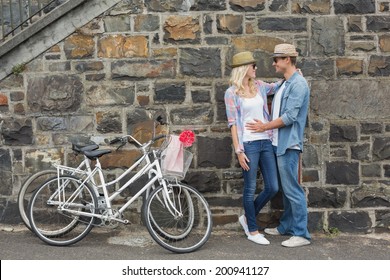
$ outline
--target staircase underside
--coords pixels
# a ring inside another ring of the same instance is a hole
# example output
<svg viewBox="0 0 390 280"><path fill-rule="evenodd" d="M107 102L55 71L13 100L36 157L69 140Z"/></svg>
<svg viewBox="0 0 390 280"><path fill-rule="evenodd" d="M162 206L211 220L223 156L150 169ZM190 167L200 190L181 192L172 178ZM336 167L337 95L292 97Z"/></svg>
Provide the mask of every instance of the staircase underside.
<svg viewBox="0 0 390 280"><path fill-rule="evenodd" d="M12 38L0 45L0 81L11 74L14 66L26 63L32 60L73 33L79 28L83 26L109 9L122 0L73 0L65 3L54 10L41 19L22 31Z"/></svg>

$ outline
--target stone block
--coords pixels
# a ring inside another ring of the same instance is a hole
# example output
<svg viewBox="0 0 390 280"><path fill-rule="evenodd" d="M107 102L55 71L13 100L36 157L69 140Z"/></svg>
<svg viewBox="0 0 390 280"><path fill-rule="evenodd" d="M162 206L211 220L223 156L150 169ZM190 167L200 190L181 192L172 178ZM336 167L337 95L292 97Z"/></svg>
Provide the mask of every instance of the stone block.
<svg viewBox="0 0 390 280"><path fill-rule="evenodd" d="M0 93L0 106L8 106L8 97L4 94Z"/></svg>
<svg viewBox="0 0 390 280"><path fill-rule="evenodd" d="M354 159L362 161L369 160L370 158L370 144L366 143L364 144L362 144L351 146L351 159Z"/></svg>
<svg viewBox="0 0 390 280"><path fill-rule="evenodd" d="M245 51L245 50L249 51L262 50L267 52L270 54L272 54L274 50L275 45L283 43L285 43L283 39L267 36L251 35L248 35L244 36L233 36L232 39L232 44L234 48L235 52Z"/></svg>
<svg viewBox="0 0 390 280"><path fill-rule="evenodd" d="M332 124L330 126L330 136L329 140L332 142L357 142L357 130L356 126L352 125Z"/></svg>
<svg viewBox="0 0 390 280"><path fill-rule="evenodd" d="M334 76L334 61L330 59L312 59L306 58L299 61L298 59L298 66L302 71L306 77L325 78L323 79L333 78Z"/></svg>
<svg viewBox="0 0 390 280"><path fill-rule="evenodd" d="M170 16L165 20L164 27L164 41L172 43L191 43L193 44L199 42L200 38L200 31L199 18L194 18L191 16L179 16Z"/></svg>
<svg viewBox="0 0 390 280"><path fill-rule="evenodd" d="M353 212L341 211L343 212L331 212L328 218L329 228L336 228L342 232L351 233L367 233L371 231L372 223L370 218L368 212L363 211L359 211Z"/></svg>
<svg viewBox="0 0 390 280"><path fill-rule="evenodd" d="M226 1L224 0L198 0L196 1L192 1L195 3L190 7L191 11L222 11L226 9ZM183 1L186 2L190 2L188 1Z"/></svg>
<svg viewBox="0 0 390 280"><path fill-rule="evenodd" d="M160 103L168 103L166 104L175 103L182 103L185 99L186 94L186 90L185 83L157 83L155 86L155 96L154 98L155 102Z"/></svg>
<svg viewBox="0 0 390 280"><path fill-rule="evenodd" d="M109 154L107 154L100 158L100 160L103 169L111 169L120 168L124 169L128 168L133 165L136 160L141 156L141 153L137 150L126 150L120 149L122 150L114 151Z"/></svg>
<svg viewBox="0 0 390 280"><path fill-rule="evenodd" d="M334 3L335 14L364 14L375 13L375 0L367 0L363 1L359 0L335 0Z"/></svg>
<svg viewBox="0 0 390 280"><path fill-rule="evenodd" d="M334 185L357 185L359 182L359 163L353 162L354 163L339 161L332 162L326 162L326 183Z"/></svg>
<svg viewBox="0 0 390 280"><path fill-rule="evenodd" d="M302 155L302 159L303 167L308 168L314 167L318 165L319 163L318 153L317 150L316 146L315 146L307 144L304 147L304 151Z"/></svg>
<svg viewBox="0 0 390 280"><path fill-rule="evenodd" d="M273 12L286 12L288 8L288 3L286 1L282 0L271 0L273 1L269 3L269 10Z"/></svg>
<svg viewBox="0 0 390 280"><path fill-rule="evenodd" d="M5 145L16 146L25 145L29 145L33 144L33 131L31 119L23 118L13 118L11 119L3 119L4 121L1 132L3 140Z"/></svg>
<svg viewBox="0 0 390 280"><path fill-rule="evenodd" d="M315 115L329 119L370 119L385 119L390 117L390 100L387 96L388 89L390 86L390 82L385 80L378 81L361 79L363 80L324 81L316 80L311 82L311 98L310 102L311 112ZM369 94L370 98L367 98L367 91ZM365 103L360 101L365 99Z"/></svg>
<svg viewBox="0 0 390 280"><path fill-rule="evenodd" d="M137 96L137 100L139 105L141 106L145 106L149 105L150 100L149 96Z"/></svg>
<svg viewBox="0 0 390 280"><path fill-rule="evenodd" d="M207 200L211 208L212 207L230 207L228 208L242 207L242 198L234 198L230 196L216 196L214 197L208 197Z"/></svg>
<svg viewBox="0 0 390 280"><path fill-rule="evenodd" d="M324 213L320 212L309 212L308 215L308 225L307 225L309 232L322 232L324 229Z"/></svg>
<svg viewBox="0 0 390 280"><path fill-rule="evenodd" d="M213 20L211 16L209 15L204 15L203 18L203 32L206 34L212 34L213 30L212 28L213 22Z"/></svg>
<svg viewBox="0 0 390 280"><path fill-rule="evenodd" d="M213 171L189 171L185 177L185 181L190 185L194 187L199 191L202 193L211 193L220 192L221 190L221 183L219 178L215 172Z"/></svg>
<svg viewBox="0 0 390 280"><path fill-rule="evenodd" d="M37 113L50 112L55 113L76 112L80 107L81 101L81 97L84 91L84 88L80 76L74 75L49 75L41 77L38 76L27 78L27 90L26 94L29 111L33 113Z"/></svg>
<svg viewBox="0 0 390 280"><path fill-rule="evenodd" d="M48 64L48 70L51 72L61 72L70 71L71 68L69 60L65 62L52 62Z"/></svg>
<svg viewBox="0 0 390 280"><path fill-rule="evenodd" d="M373 159L374 161L378 161L389 160L390 158L390 137L383 137L377 136L379 137L375 137L373 141L372 151Z"/></svg>
<svg viewBox="0 0 390 280"><path fill-rule="evenodd" d="M365 41L353 41L349 43L349 49L353 51L354 52L367 52L376 51L376 46L375 42Z"/></svg>
<svg viewBox="0 0 390 280"><path fill-rule="evenodd" d="M62 148L56 149L45 149L39 148L41 149L33 149L25 151L25 170L28 174L32 174L39 171L52 168L52 164L64 164L63 160L64 156L64 151Z"/></svg>
<svg viewBox="0 0 390 280"><path fill-rule="evenodd" d="M121 116L118 112L114 111L109 111L107 112L97 112L96 115L97 131L104 134L109 133L122 133L122 120Z"/></svg>
<svg viewBox="0 0 390 280"><path fill-rule="evenodd" d="M14 225L18 224L22 221L21 220L19 212L18 203L13 201L6 198L0 198L0 223L5 224Z"/></svg>
<svg viewBox="0 0 390 280"><path fill-rule="evenodd" d="M108 32L125 32L130 31L131 27L130 21L130 17L127 15L118 15L114 16L108 16L104 17L104 23L105 31Z"/></svg>
<svg viewBox="0 0 390 280"><path fill-rule="evenodd" d="M3 90L8 89L23 88L24 86L24 79L22 75L16 75L12 74L0 81L0 88Z"/></svg>
<svg viewBox="0 0 390 280"><path fill-rule="evenodd" d="M209 106L192 106L194 107L177 108L171 110L171 119L173 124L178 125L198 125L211 124L213 121L214 112L213 114L213 108Z"/></svg>
<svg viewBox="0 0 390 280"><path fill-rule="evenodd" d="M390 228L390 211L388 210L378 210L375 212L375 216L376 224L375 223L376 232L389 232Z"/></svg>
<svg viewBox="0 0 390 280"><path fill-rule="evenodd" d="M351 193L351 197L352 207L360 207L364 208L369 207L390 207L390 187L379 183L375 183L371 185L365 185L356 189Z"/></svg>
<svg viewBox="0 0 390 280"><path fill-rule="evenodd" d="M234 11L241 12L245 12L260 11L265 9L265 0L229 0L229 4L231 9Z"/></svg>
<svg viewBox="0 0 390 280"><path fill-rule="evenodd" d="M12 194L12 190L13 186L12 181L12 166L11 157L10 153L8 149L0 149L0 195L4 196L8 196Z"/></svg>
<svg viewBox="0 0 390 280"><path fill-rule="evenodd" d="M243 30L243 16L241 15L217 15L217 28L220 33L233 34L242 34Z"/></svg>
<svg viewBox="0 0 390 280"><path fill-rule="evenodd" d="M344 75L351 76L361 74L363 73L363 60L355 59L343 58L340 58L336 59L336 64L337 70L339 75Z"/></svg>
<svg viewBox="0 0 390 280"><path fill-rule="evenodd" d="M115 6L110 10L110 14L114 15L119 13L120 14L124 13L125 12L129 14L138 14L143 12L144 10L144 1L142 0L122 0ZM157 1L155 2L159 2L161 1ZM149 0L150 3L151 0Z"/></svg>
<svg viewBox="0 0 390 280"><path fill-rule="evenodd" d="M136 138L136 139L142 143L149 141L153 136L153 130L154 122L151 118L150 114L147 110L139 108L135 108L130 110L127 114L127 134L129 134ZM156 133L159 134L159 130L157 130Z"/></svg>
<svg viewBox="0 0 390 280"><path fill-rule="evenodd" d="M174 57L177 57L178 49L176 48L160 48L156 49L152 49L152 56L156 58L161 58L168 59L168 58L170 59Z"/></svg>
<svg viewBox="0 0 390 280"><path fill-rule="evenodd" d="M390 165L385 164L384 166L383 166L385 174L384 172L384 174L386 178L390 177Z"/></svg>
<svg viewBox="0 0 390 280"><path fill-rule="evenodd" d="M10 93L10 100L13 102L17 101L21 101L24 100L25 96L24 92L22 91L15 91Z"/></svg>
<svg viewBox="0 0 390 280"><path fill-rule="evenodd" d="M383 32L390 31L390 17L388 16L368 16L366 17L367 21L366 20L367 29L368 31Z"/></svg>
<svg viewBox="0 0 390 280"><path fill-rule="evenodd" d="M195 103L210 103L211 100L210 95L210 91L208 90L193 90L192 92L191 90L192 101Z"/></svg>
<svg viewBox="0 0 390 280"><path fill-rule="evenodd" d="M263 30L276 31L287 31L302 32L307 31L307 18L287 17L263 17L259 19L258 25L259 29Z"/></svg>
<svg viewBox="0 0 390 280"><path fill-rule="evenodd" d="M390 8L390 4L385 2L380 2L379 5L379 11L382 12L388 12Z"/></svg>
<svg viewBox="0 0 390 280"><path fill-rule="evenodd" d="M364 134L378 134L382 133L383 125L380 123L361 123L361 133Z"/></svg>
<svg viewBox="0 0 390 280"><path fill-rule="evenodd" d="M191 3L185 3L185 5L183 5L185 1L181 0L152 0L145 0L145 5L148 10L148 11L157 12L175 12L184 11L188 12L188 11L190 7Z"/></svg>
<svg viewBox="0 0 390 280"><path fill-rule="evenodd" d="M201 136L197 137L198 157L198 167L207 167L226 168L230 167L232 160L232 143L230 137L218 138L206 137Z"/></svg>
<svg viewBox="0 0 390 280"><path fill-rule="evenodd" d="M92 71L99 71L104 69L104 65L102 61L83 61L75 63L74 67L77 72L82 73Z"/></svg>
<svg viewBox="0 0 390 280"><path fill-rule="evenodd" d="M315 208L341 208L345 205L347 197L346 191L341 191L336 188L326 188L322 187L320 188L314 187L309 188L308 201L308 206Z"/></svg>
<svg viewBox="0 0 390 280"><path fill-rule="evenodd" d="M134 19L134 30L137 32L148 31L146 32L155 31L159 29L160 20L158 15L154 15L148 14L146 15L137 15Z"/></svg>
<svg viewBox="0 0 390 280"><path fill-rule="evenodd" d="M147 57L149 51L148 42L148 38L145 36L135 36L113 35L108 35L99 39L98 44L98 57L103 58L118 58L141 57Z"/></svg>
<svg viewBox="0 0 390 280"><path fill-rule="evenodd" d="M86 74L85 77L86 81L101 81L105 79L106 75L105 73L100 73L96 74Z"/></svg>
<svg viewBox="0 0 390 280"><path fill-rule="evenodd" d="M381 177L381 172L382 174L381 167L379 164L371 164L369 165L363 165L361 166L362 176L365 177Z"/></svg>
<svg viewBox="0 0 390 280"><path fill-rule="evenodd" d="M322 56L344 55L345 49L344 31L344 27L343 22L341 18L337 16L333 16L329 17L314 17L312 20L312 29L311 52L313 55Z"/></svg>
<svg viewBox="0 0 390 280"><path fill-rule="evenodd" d="M213 215L212 218L213 222L213 226L224 226L228 224L235 223L239 222L238 221L238 215L234 214L231 214L227 215Z"/></svg>
<svg viewBox="0 0 390 280"><path fill-rule="evenodd" d="M282 211L273 211L270 213L260 213L257 217L257 221L261 228L262 226L263 230L265 228L271 228L276 227L279 225L279 221L282 215Z"/></svg>
<svg viewBox="0 0 390 280"><path fill-rule="evenodd" d="M120 61L112 62L111 66L112 78L115 79L139 80L147 78L174 78L176 74L176 60L152 60L130 61L125 61Z"/></svg>
<svg viewBox="0 0 390 280"><path fill-rule="evenodd" d="M99 106L121 105L132 104L134 103L135 95L135 88L133 85L121 84L117 84L113 85L100 83L99 85L93 85L89 87L86 91L86 104L92 107Z"/></svg>
<svg viewBox="0 0 390 280"><path fill-rule="evenodd" d="M369 67L368 68L368 72L370 76L390 76L390 55L389 57L385 56L372 55L370 59Z"/></svg>
<svg viewBox="0 0 390 280"><path fill-rule="evenodd" d="M293 0L291 5L292 7L292 11L293 13L297 13L306 14L306 13L311 14L329 14L330 12L330 0Z"/></svg>
<svg viewBox="0 0 390 280"><path fill-rule="evenodd" d="M95 50L95 44L93 36L78 34L74 34L65 39L64 46L64 51L67 58L68 59L72 59L89 58L93 57Z"/></svg>
<svg viewBox="0 0 390 280"><path fill-rule="evenodd" d="M93 131L94 125L94 117L92 116L71 116L69 122L69 130L71 131L82 132L86 132Z"/></svg>
<svg viewBox="0 0 390 280"><path fill-rule="evenodd" d="M381 51L384 52L390 52L390 35L380 35L379 38L379 46Z"/></svg>
<svg viewBox="0 0 390 280"><path fill-rule="evenodd" d="M66 130L67 128L67 126L65 118L61 117L40 117L36 119L37 123L37 129L43 131L55 131Z"/></svg>
<svg viewBox="0 0 390 280"><path fill-rule="evenodd" d="M319 174L318 170L310 170L304 169L302 172L302 178L303 182L318 182L319 180Z"/></svg>
<svg viewBox="0 0 390 280"><path fill-rule="evenodd" d="M181 74L191 76L202 78L207 77L207 78L216 77L221 77L221 50L218 48L200 48L196 49L188 48L183 48L181 52L180 64Z"/></svg>

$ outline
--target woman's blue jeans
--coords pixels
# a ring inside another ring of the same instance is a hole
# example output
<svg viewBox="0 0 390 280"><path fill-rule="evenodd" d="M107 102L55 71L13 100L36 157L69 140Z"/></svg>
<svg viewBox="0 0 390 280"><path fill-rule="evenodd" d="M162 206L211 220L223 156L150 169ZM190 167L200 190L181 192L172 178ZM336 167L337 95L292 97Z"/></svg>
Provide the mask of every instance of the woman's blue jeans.
<svg viewBox="0 0 390 280"><path fill-rule="evenodd" d="M247 171L243 170L244 183L243 202L246 217L249 231L252 232L258 231L258 226L256 222L256 217L261 210L266 204L277 193L279 188L278 184L277 167L276 158L273 149L272 144L270 140L258 140L256 141L244 142L245 154L249 160L248 164L250 169ZM259 166L263 177L264 185L263 191L255 198L255 193L257 185L257 175Z"/></svg>

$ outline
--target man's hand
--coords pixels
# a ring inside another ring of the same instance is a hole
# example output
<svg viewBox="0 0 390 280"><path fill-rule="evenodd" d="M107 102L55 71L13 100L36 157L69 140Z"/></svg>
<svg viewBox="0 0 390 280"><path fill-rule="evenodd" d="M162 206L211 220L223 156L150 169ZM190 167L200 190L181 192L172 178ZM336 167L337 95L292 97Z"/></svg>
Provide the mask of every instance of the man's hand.
<svg viewBox="0 0 390 280"><path fill-rule="evenodd" d="M255 118L253 123L248 123L245 125L247 129L252 131L253 132L262 132L266 131L266 125L259 120Z"/></svg>

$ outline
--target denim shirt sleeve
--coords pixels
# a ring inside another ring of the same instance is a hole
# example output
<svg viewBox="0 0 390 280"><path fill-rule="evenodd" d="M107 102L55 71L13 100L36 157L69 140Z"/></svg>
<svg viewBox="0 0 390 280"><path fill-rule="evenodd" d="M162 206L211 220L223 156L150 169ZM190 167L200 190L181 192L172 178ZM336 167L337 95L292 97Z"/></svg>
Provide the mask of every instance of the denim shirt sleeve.
<svg viewBox="0 0 390 280"><path fill-rule="evenodd" d="M289 94L287 99L286 102L286 109L281 118L286 127L290 125L295 121L298 119L297 118L298 114L306 99L308 95L309 94L307 85L305 82L301 81L302 82L295 83L290 86L293 87L289 90Z"/></svg>

